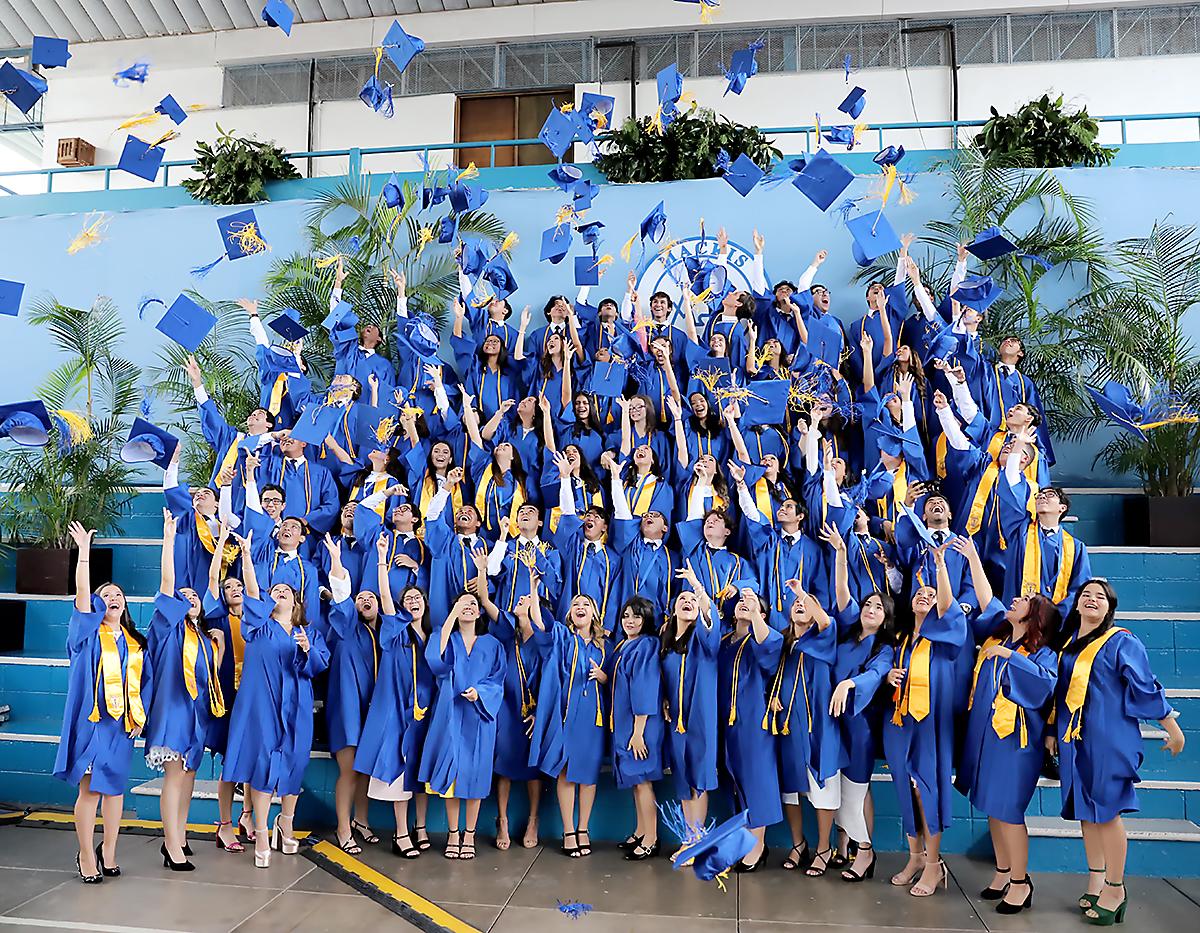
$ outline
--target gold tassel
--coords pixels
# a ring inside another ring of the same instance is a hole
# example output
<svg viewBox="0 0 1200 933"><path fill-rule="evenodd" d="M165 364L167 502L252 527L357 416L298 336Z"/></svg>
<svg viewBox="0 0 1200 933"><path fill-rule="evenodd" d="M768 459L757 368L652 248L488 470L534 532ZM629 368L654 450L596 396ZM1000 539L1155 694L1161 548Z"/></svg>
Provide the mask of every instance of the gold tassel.
<svg viewBox="0 0 1200 933"><path fill-rule="evenodd" d="M639 239L640 232L630 237L623 246L620 252L622 258L627 264L631 259L631 252L635 242Z"/></svg>
<svg viewBox="0 0 1200 933"><path fill-rule="evenodd" d="M67 248L68 255L73 255L86 248L101 242L103 233L108 223L108 215L101 214L93 220L91 215L86 219L84 228L71 242Z"/></svg>
<svg viewBox="0 0 1200 933"><path fill-rule="evenodd" d="M466 180L471 180L479 178L479 172L474 161L472 162L456 176L455 182L457 183Z"/></svg>
<svg viewBox="0 0 1200 933"><path fill-rule="evenodd" d="M505 237L500 246L499 252L507 254L519 243L519 237L515 231L510 231Z"/></svg>

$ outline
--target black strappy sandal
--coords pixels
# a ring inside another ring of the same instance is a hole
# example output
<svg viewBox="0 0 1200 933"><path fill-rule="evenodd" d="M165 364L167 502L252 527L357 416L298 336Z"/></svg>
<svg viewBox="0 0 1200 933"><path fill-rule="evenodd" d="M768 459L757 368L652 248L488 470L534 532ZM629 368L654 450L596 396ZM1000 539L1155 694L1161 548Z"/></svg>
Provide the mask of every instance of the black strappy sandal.
<svg viewBox="0 0 1200 933"><path fill-rule="evenodd" d="M860 873L854 870L852 866L842 871L841 876L842 880L848 883L860 883L867 879L871 879L874 877L877 859L876 855L872 854L872 858L870 863L865 872ZM858 852L867 851L873 851L870 843L860 843L858 846Z"/></svg>
<svg viewBox="0 0 1200 933"><path fill-rule="evenodd" d="M463 841L460 850L459 858L462 860L473 860L476 856L475 846L473 840L469 843L464 839L468 835L475 836L475 829L470 830L464 830L463 835Z"/></svg>
<svg viewBox="0 0 1200 933"><path fill-rule="evenodd" d="M588 837L587 839L579 838L579 845L578 849L580 857L585 857L590 855L592 851L590 844L590 836L588 830L579 830L576 834L577 837Z"/></svg>
<svg viewBox="0 0 1200 933"><path fill-rule="evenodd" d="M1001 900L1006 894L1008 889L1008 883L1003 888L992 888L990 885L982 890L979 895L980 899L991 901ZM996 874L1011 874L1011 869L1002 869L997 866L995 870Z"/></svg>
<svg viewBox="0 0 1200 933"><path fill-rule="evenodd" d="M397 856L407 859L415 859L420 857L420 851L413 843L408 833L398 836L393 834L392 841L392 853ZM402 845L400 840L408 840L409 845Z"/></svg>
<svg viewBox="0 0 1200 933"><path fill-rule="evenodd" d="M423 852L431 848L432 844L424 825L414 825L414 831L415 835L414 839L417 849Z"/></svg>
<svg viewBox="0 0 1200 933"><path fill-rule="evenodd" d="M352 820L351 827L353 832L357 831L365 844L374 845L379 843L380 837L374 833L369 827Z"/></svg>
<svg viewBox="0 0 1200 933"><path fill-rule="evenodd" d="M565 832L563 835L563 844L561 848L562 853L572 858L579 858L580 856L578 841L578 832ZM576 844L572 845L568 845L567 839L573 836L576 840Z"/></svg>
<svg viewBox="0 0 1200 933"><path fill-rule="evenodd" d="M357 855L362 853L362 847L356 842L353 831L347 840L343 841L337 837L335 832L335 840L339 849L349 855Z"/></svg>
<svg viewBox="0 0 1200 933"><path fill-rule="evenodd" d="M457 830L448 832L446 847L444 853L445 858L451 860L459 860L461 857L461 833ZM453 837L459 837L459 842L450 842Z"/></svg>
<svg viewBox="0 0 1200 933"><path fill-rule="evenodd" d="M811 862L811 855L809 847L806 841L793 846L784 860L781 866L784 870L793 871L799 869L803 864Z"/></svg>
<svg viewBox="0 0 1200 933"><path fill-rule="evenodd" d="M821 877L825 875L829 868L829 859L833 852L832 848L822 850L818 850L808 868L805 869L805 875L809 877ZM822 863L820 868L815 867L817 859L821 859Z"/></svg>

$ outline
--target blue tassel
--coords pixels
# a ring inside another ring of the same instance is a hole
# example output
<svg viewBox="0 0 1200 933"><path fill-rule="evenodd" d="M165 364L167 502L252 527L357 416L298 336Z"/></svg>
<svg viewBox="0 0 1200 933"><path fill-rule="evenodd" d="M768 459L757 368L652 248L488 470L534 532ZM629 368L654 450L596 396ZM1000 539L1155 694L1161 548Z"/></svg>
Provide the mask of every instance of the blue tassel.
<svg viewBox="0 0 1200 933"><path fill-rule="evenodd" d="M192 275L202 279L224 259L227 257L223 254L215 260L205 265L194 268L190 270Z"/></svg>
<svg viewBox="0 0 1200 933"><path fill-rule="evenodd" d="M566 901L558 900L557 904L559 911L569 916L573 919L578 919L593 910L593 905L581 902L573 901Z"/></svg>
<svg viewBox="0 0 1200 933"><path fill-rule="evenodd" d="M155 297L147 297L140 300L138 306L138 312L139 320L144 320L146 311L149 306L153 304L159 304L166 308L165 302Z"/></svg>

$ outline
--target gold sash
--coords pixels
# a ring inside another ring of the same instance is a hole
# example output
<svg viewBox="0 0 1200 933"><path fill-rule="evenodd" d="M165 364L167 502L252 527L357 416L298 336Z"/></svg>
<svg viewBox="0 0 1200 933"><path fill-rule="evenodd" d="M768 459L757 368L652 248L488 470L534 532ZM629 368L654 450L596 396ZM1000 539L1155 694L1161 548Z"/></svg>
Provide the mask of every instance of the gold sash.
<svg viewBox="0 0 1200 933"><path fill-rule="evenodd" d="M127 657L126 670L122 673L119 649L114 632L102 623L98 632L101 654L96 676L96 686L93 709L88 718L89 722L98 723L100 719L99 694L103 688L107 713L115 719L124 718L125 731L130 732L145 725L146 715L140 696L140 684L144 659L142 649L132 638L126 637Z"/></svg>
<svg viewBox="0 0 1200 933"><path fill-rule="evenodd" d="M1021 595L1033 595L1041 592L1042 555L1040 527L1035 520L1027 529L1022 575ZM1064 529L1059 528L1062 535L1062 551L1059 570L1053 588L1052 600L1056 604L1060 604L1066 599L1074 566L1076 547L1075 539Z"/></svg>
<svg viewBox="0 0 1200 933"><path fill-rule="evenodd" d="M1126 630L1114 627L1079 652L1071 674L1065 701L1069 716L1069 720L1060 741L1069 743L1081 736L1083 712L1095 657L1107 641L1117 633Z"/></svg>
<svg viewBox="0 0 1200 933"><path fill-rule="evenodd" d="M497 521L502 521L500 514L501 506L498 485L494 478L494 467L490 463L483 472L476 495L475 505L488 531L498 531L498 528L493 528L490 522L490 515L488 504L490 498L495 506ZM509 509L510 534L516 534L516 519L517 513L526 500L523 488L519 485L515 485L513 497Z"/></svg>
<svg viewBox="0 0 1200 933"><path fill-rule="evenodd" d="M895 709L892 719L894 725L901 726L904 716L909 715L919 723L929 714L931 706L930 690L931 684L930 668L932 642L917 635L915 639L903 686L896 689L895 698ZM900 657L902 661L911 637L907 635L901 647Z"/></svg>
<svg viewBox="0 0 1200 933"><path fill-rule="evenodd" d="M209 707L213 716L219 718L225 715L225 708L220 683L210 664L209 654L201 649L199 632L191 620L185 620L182 653L183 672L185 684L189 697L194 701L199 693L196 674L196 665L199 658L203 657L208 680Z"/></svg>

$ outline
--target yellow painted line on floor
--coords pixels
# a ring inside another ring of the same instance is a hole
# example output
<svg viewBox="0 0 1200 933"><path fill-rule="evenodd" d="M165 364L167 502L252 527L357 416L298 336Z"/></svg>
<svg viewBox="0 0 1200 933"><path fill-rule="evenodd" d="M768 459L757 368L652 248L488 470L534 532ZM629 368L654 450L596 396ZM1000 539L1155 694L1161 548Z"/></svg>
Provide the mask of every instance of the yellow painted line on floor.
<svg viewBox="0 0 1200 933"><path fill-rule="evenodd" d="M32 811L24 816L24 821L74 826L75 822L73 814L53 811ZM161 821L122 818L120 825L122 829L162 829ZM207 835L214 835L217 828L215 824L194 824L188 823L185 830L190 834ZM306 838L311 833L303 830L295 830L296 839ZM103 826L103 817L97 817L97 826Z"/></svg>
<svg viewBox="0 0 1200 933"><path fill-rule="evenodd" d="M478 929L454 916L436 904L374 869L327 841L323 841L310 848L310 853L319 856L333 865L342 873L349 874L363 884L374 888L403 905L426 920L452 933L482 933Z"/></svg>

